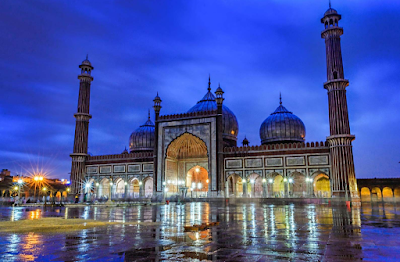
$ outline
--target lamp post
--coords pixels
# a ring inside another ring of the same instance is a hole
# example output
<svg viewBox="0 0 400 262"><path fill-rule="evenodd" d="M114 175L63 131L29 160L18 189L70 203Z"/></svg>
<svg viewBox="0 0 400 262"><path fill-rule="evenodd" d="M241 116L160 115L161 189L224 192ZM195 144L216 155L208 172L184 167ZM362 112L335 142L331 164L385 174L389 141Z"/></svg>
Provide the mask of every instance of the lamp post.
<svg viewBox="0 0 400 262"><path fill-rule="evenodd" d="M166 187L166 183L164 180L162 184L163 186L163 203L165 203L166 194L167 188Z"/></svg>
<svg viewBox="0 0 400 262"><path fill-rule="evenodd" d="M18 205L21 200L21 187L23 183L23 180L21 179L19 179L17 183L18 183Z"/></svg>
<svg viewBox="0 0 400 262"><path fill-rule="evenodd" d="M267 190L268 184L266 183L266 179L264 178L262 179L263 191L263 197L266 198L268 193L268 188Z"/></svg>
<svg viewBox="0 0 400 262"><path fill-rule="evenodd" d="M293 180L294 179L290 178L289 177L288 182L289 196L290 198L290 184L294 183L293 182Z"/></svg>
<svg viewBox="0 0 400 262"><path fill-rule="evenodd" d="M250 193L251 197L253 197L254 199L255 195L255 180L253 179L250 180L251 190L251 195Z"/></svg>
<svg viewBox="0 0 400 262"><path fill-rule="evenodd" d="M46 198L46 192L47 188L45 187L42 188L42 189L44 197L44 205L46 206L47 203Z"/></svg>

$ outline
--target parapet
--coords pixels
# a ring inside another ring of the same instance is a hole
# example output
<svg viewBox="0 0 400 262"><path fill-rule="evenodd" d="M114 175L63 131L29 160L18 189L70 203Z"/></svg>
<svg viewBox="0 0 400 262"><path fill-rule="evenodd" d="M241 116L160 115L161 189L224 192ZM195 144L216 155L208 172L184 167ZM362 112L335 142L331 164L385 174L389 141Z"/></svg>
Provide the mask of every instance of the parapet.
<svg viewBox="0 0 400 262"><path fill-rule="evenodd" d="M158 119L158 121L172 120L176 120L180 119L189 118L201 117L208 116L214 116L217 114L217 110L211 110L207 111L203 111L186 113L167 115L160 115Z"/></svg>

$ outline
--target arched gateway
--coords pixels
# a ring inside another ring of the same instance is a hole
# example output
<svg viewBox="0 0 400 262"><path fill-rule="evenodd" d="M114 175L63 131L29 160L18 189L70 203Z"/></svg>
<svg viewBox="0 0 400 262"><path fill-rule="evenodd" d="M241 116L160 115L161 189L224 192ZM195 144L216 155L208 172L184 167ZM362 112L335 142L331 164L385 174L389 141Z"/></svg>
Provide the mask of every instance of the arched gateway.
<svg viewBox="0 0 400 262"><path fill-rule="evenodd" d="M208 158L207 147L204 141L190 133L184 133L171 142L167 147L165 159L165 188L166 196L179 195L183 197L203 197L207 196L209 180L208 169Z"/></svg>

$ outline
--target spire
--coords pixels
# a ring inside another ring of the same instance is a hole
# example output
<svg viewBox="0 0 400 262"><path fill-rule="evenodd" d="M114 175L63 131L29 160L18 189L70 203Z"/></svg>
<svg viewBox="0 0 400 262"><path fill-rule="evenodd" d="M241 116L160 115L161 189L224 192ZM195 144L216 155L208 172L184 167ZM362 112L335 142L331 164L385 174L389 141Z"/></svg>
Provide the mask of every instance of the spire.
<svg viewBox="0 0 400 262"><path fill-rule="evenodd" d="M329 8L331 8L331 0L329 0Z"/></svg>
<svg viewBox="0 0 400 262"><path fill-rule="evenodd" d="M150 109L148 109L148 120L150 120Z"/></svg>
<svg viewBox="0 0 400 262"><path fill-rule="evenodd" d="M208 87L208 91L211 91L211 87L210 74L209 75Z"/></svg>
<svg viewBox="0 0 400 262"><path fill-rule="evenodd" d="M86 60L88 60L88 53L86 56Z"/></svg>
<svg viewBox="0 0 400 262"><path fill-rule="evenodd" d="M282 105L282 101L281 92L280 94L280 98L279 96L280 104L281 105Z"/></svg>

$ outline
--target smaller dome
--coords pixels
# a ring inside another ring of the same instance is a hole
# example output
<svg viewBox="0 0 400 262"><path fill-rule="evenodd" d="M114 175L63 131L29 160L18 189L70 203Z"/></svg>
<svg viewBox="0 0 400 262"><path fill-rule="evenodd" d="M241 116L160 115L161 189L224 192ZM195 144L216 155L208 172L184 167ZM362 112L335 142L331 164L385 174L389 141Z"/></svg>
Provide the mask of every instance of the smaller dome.
<svg viewBox="0 0 400 262"><path fill-rule="evenodd" d="M85 60L82 61L82 65L85 65L92 66L90 61L88 59L88 55L87 55Z"/></svg>
<svg viewBox="0 0 400 262"><path fill-rule="evenodd" d="M324 16L330 15L333 14L337 14L337 11L334 9L330 7L325 13Z"/></svg>
<svg viewBox="0 0 400 262"><path fill-rule="evenodd" d="M150 120L150 113L149 111L149 116L147 121L132 133L129 140L129 146L130 152L141 151L149 151L154 150L155 140L155 127L154 123Z"/></svg>
<svg viewBox="0 0 400 262"><path fill-rule="evenodd" d="M305 126L301 119L285 108L281 101L279 107L266 119L265 119L260 128L260 136L262 144L274 143L295 142L304 142L305 136Z"/></svg>

